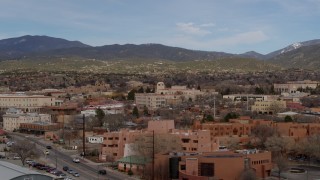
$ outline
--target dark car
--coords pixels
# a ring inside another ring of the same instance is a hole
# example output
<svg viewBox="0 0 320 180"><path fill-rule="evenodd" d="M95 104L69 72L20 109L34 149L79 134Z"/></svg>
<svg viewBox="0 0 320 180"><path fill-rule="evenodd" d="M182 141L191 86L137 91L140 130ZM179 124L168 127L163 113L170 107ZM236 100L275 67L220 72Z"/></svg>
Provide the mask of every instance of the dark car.
<svg viewBox="0 0 320 180"><path fill-rule="evenodd" d="M48 146L45 147L48 149L52 149L52 147L48 145Z"/></svg>
<svg viewBox="0 0 320 180"><path fill-rule="evenodd" d="M63 170L66 171L70 170L69 169L69 167L67 166L63 166Z"/></svg>
<svg viewBox="0 0 320 180"><path fill-rule="evenodd" d="M105 175L107 174L106 170L100 170L99 169L98 174Z"/></svg>

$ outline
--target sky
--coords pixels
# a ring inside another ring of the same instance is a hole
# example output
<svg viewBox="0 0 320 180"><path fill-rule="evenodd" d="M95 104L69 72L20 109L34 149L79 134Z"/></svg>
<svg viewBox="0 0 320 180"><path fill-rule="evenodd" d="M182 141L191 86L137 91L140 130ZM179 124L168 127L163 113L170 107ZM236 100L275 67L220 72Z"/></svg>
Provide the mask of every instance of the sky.
<svg viewBox="0 0 320 180"><path fill-rule="evenodd" d="M0 39L4 39L26 35L43 35L71 40L77 40L92 46L98 46L114 44L135 44L156 43L195 50L220 51L231 53L243 53L249 51L254 51L264 54L280 49L293 43L315 39L320 39L320 0L0 0Z"/></svg>

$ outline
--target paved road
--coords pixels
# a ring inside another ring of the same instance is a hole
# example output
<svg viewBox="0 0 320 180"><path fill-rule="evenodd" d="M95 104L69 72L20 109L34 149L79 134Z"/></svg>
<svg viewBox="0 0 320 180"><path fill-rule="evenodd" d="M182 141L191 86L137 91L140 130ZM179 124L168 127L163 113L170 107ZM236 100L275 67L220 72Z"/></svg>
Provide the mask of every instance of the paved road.
<svg viewBox="0 0 320 180"><path fill-rule="evenodd" d="M77 177L77 179L82 180L104 180L108 179L113 180L128 180L135 179L120 173L111 171L108 171L107 175L100 175L97 173L98 169L98 165L85 164L83 160L80 160L80 163L75 163L71 160L74 159L69 155L56 149L53 149L49 150L51 154L46 157L51 163L55 165L57 161L57 163L58 169L62 169L63 166L67 166L72 169L80 173L80 177ZM36 143L38 148L41 150L45 149L46 145L35 138L31 137L25 137L25 135L17 133L15 133L10 135L21 140L28 140Z"/></svg>
<svg viewBox="0 0 320 180"><path fill-rule="evenodd" d="M281 173L281 177L284 177L281 179L292 180L320 180L320 167L311 166L303 165L295 165L290 167L291 168L301 168L305 170L305 172L301 173L292 173L289 171L288 171ZM268 180L272 180L277 179L279 178L273 177L269 177ZM275 173L272 173L272 175L276 176L279 174Z"/></svg>

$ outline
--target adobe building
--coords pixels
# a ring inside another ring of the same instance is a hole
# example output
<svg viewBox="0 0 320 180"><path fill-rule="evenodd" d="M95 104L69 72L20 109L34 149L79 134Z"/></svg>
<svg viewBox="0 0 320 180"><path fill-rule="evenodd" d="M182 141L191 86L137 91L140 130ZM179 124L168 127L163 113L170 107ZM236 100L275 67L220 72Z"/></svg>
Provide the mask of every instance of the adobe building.
<svg viewBox="0 0 320 180"><path fill-rule="evenodd" d="M125 156L134 155L130 149L130 145L134 143L136 139L140 136L152 136L152 131L155 134L166 134L175 136L179 138L180 142L182 146L182 150L192 152L210 152L218 150L219 146L219 141L211 136L210 135L210 131L204 130L190 131L192 130L181 130L175 129L173 120L163 120L159 121L148 121L148 128L144 130L134 130L122 129L116 132L107 132L103 134L104 139L102 144L101 151L99 158L102 161L112 160L117 160Z"/></svg>
<svg viewBox="0 0 320 180"><path fill-rule="evenodd" d="M272 167L271 156L271 152L264 151L260 151L253 149L255 150L241 150L236 152L226 151L210 153L195 153L191 154L185 153L177 153L170 157L170 162L171 178L177 178L181 180L205 180L209 179L230 180L237 180L245 170L249 168L253 170L259 178L265 178L270 176L271 171ZM178 169L178 178L176 172L173 171Z"/></svg>

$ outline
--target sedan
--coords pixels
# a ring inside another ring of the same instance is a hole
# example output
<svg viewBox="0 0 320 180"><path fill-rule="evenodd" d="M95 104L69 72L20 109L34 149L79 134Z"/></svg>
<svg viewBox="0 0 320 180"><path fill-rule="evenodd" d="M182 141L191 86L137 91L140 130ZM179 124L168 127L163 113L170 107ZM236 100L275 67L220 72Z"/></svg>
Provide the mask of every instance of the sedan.
<svg viewBox="0 0 320 180"><path fill-rule="evenodd" d="M80 162L80 159L78 158L73 158L73 162L78 163Z"/></svg>
<svg viewBox="0 0 320 180"><path fill-rule="evenodd" d="M76 172L75 173L74 171L73 176L78 177L80 176L80 174Z"/></svg>

